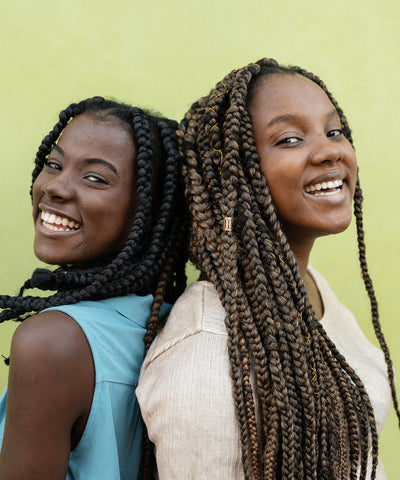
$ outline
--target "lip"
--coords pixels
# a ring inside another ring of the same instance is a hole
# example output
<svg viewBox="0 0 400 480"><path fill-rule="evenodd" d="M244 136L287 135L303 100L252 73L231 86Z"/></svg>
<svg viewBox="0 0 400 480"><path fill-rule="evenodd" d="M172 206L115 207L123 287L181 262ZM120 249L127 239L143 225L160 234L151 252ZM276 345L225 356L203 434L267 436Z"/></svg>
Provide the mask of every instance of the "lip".
<svg viewBox="0 0 400 480"><path fill-rule="evenodd" d="M342 205L347 202L351 200L351 198L347 184L343 182L341 189L335 192L329 194L325 193L326 194L317 195L310 193L308 193L303 190L303 194L304 198L311 202L321 204L319 205L333 206L337 206Z"/></svg>
<svg viewBox="0 0 400 480"><path fill-rule="evenodd" d="M313 178L313 179L306 184L305 184L303 188L305 188L311 185L316 185L314 184L321 183L331 181L339 180L344 181L345 176L344 172L336 171L332 171L330 172L325 172L325 173Z"/></svg>
<svg viewBox="0 0 400 480"><path fill-rule="evenodd" d="M339 171L335 171L325 172L315 177L303 187L303 196L313 202L316 202L322 205L333 206L345 203L349 198L349 191L344 172ZM340 188L335 186L321 189L321 184L333 183L334 182L341 182ZM316 190L306 191L307 187L317 187Z"/></svg>
<svg viewBox="0 0 400 480"><path fill-rule="evenodd" d="M77 219L72 217L64 212L61 211L48 206L43 204L39 204L38 207L39 216L40 216L40 212L45 212L51 214L53 214L57 216L66 218L70 221L72 221L78 224L82 224L82 222L81 221Z"/></svg>
<svg viewBox="0 0 400 480"><path fill-rule="evenodd" d="M76 232L82 229L82 223L76 220L70 216L65 214L65 213L42 204L39 204L36 224L41 233L48 235L58 234L71 234ZM43 214L47 214L49 216L54 215L55 217L59 217L59 222L54 222L54 216L52 221L46 222L47 218L43 220Z"/></svg>

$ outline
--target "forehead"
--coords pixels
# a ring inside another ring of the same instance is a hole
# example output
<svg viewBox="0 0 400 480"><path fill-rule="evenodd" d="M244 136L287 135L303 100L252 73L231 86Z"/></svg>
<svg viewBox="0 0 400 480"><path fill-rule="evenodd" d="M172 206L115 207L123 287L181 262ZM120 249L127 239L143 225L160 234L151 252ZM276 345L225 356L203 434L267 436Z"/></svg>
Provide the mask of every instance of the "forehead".
<svg viewBox="0 0 400 480"><path fill-rule="evenodd" d="M324 91L317 84L305 77L299 74L290 75L288 74L274 74L264 79L261 83L257 85L249 103L249 110L254 122L262 119L267 122L276 116L283 115L290 115L313 116L332 112L335 108Z"/></svg>
<svg viewBox="0 0 400 480"><path fill-rule="evenodd" d="M86 156L98 156L111 158L118 161L126 158L133 159L135 155L135 145L132 137L124 127L116 120L108 118L99 118L95 116L87 114L81 114L70 121L62 133L57 143L61 147L68 153Z"/></svg>

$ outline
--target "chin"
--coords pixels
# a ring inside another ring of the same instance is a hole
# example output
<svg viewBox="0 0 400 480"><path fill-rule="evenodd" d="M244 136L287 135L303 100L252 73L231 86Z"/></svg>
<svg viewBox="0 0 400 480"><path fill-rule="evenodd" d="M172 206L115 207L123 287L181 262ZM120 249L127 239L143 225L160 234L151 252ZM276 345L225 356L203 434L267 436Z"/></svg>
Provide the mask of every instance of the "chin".
<svg viewBox="0 0 400 480"><path fill-rule="evenodd" d="M37 259L46 264L51 265L60 265L65 263L58 260L58 258L54 257L44 254L36 253L35 251L35 255Z"/></svg>
<svg viewBox="0 0 400 480"><path fill-rule="evenodd" d="M343 232L350 226L351 222L351 217L350 220L339 223L330 224L325 228L320 231L318 236L322 236L333 235L338 234Z"/></svg>
<svg viewBox="0 0 400 480"><path fill-rule="evenodd" d="M336 215L327 216L325 220L322 225L321 231L325 232L324 235L336 234L341 233L347 229L350 225L353 217L351 209L346 209L345 213L344 211L340 212Z"/></svg>
<svg viewBox="0 0 400 480"><path fill-rule="evenodd" d="M47 248L38 246L34 246L34 253L37 259L46 264L51 265L64 265L68 264L70 259L67 258L63 255L54 251L54 249Z"/></svg>

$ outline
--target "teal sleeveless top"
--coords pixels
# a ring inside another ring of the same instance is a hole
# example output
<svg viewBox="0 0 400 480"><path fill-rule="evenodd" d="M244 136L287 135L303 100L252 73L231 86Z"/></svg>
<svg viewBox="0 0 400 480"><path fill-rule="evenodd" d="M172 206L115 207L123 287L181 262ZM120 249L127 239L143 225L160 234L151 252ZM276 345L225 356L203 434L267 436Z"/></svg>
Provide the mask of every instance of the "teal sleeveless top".
<svg viewBox="0 0 400 480"><path fill-rule="evenodd" d="M48 309L62 311L74 319L81 327L91 348L95 370L95 386L91 410L85 430L78 445L71 453L66 480L134 480L138 478L141 454L142 438L142 420L135 392L144 355L144 337L153 299L151 295L142 297L132 294L125 296L96 301L84 301L73 305L61 306ZM0 444L3 436L6 400L6 390L0 401ZM170 306L164 305L163 315L168 314Z"/></svg>

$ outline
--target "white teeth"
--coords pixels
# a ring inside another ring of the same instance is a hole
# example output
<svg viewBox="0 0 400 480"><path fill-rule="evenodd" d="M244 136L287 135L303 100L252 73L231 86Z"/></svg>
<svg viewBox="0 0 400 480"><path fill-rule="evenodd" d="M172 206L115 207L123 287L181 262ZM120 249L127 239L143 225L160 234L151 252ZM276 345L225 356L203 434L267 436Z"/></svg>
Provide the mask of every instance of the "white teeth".
<svg viewBox="0 0 400 480"><path fill-rule="evenodd" d="M50 214L49 212L41 211L41 219L44 226L48 229L52 231L62 231L67 232L72 230L76 230L80 228L80 224L71 220L67 218L58 216L54 214Z"/></svg>
<svg viewBox="0 0 400 480"><path fill-rule="evenodd" d="M343 186L343 180L333 180L335 181L330 181L326 182L318 183L311 185L306 186L304 189L305 192L309 193L322 190L330 189L337 189ZM314 195L321 195L334 194L338 192L336 190L333 192L324 192L319 194L317 193Z"/></svg>
<svg viewBox="0 0 400 480"><path fill-rule="evenodd" d="M333 195L337 193L337 190L333 191L325 192L318 192L313 195L315 196L324 196Z"/></svg>

